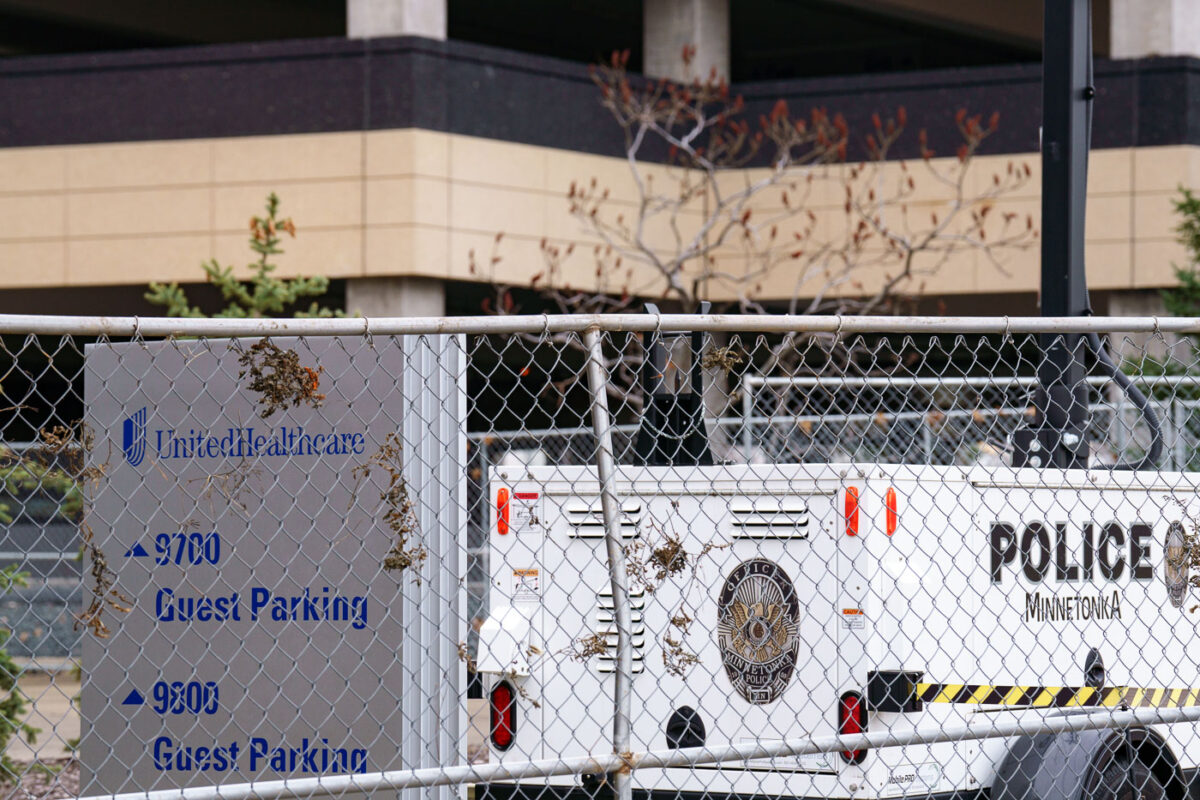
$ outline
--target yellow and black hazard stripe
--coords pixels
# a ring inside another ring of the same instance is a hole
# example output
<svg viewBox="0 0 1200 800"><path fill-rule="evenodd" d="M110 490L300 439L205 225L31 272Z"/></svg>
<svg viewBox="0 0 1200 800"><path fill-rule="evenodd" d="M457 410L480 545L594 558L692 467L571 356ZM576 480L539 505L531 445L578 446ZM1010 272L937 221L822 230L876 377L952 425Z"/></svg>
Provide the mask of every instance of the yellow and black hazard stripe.
<svg viewBox="0 0 1200 800"><path fill-rule="evenodd" d="M915 699L927 703L949 703L1002 706L1049 707L1150 707L1171 708L1200 706L1200 689L1113 687L1098 688L1090 687L1015 686L983 684L951 684L917 683L915 687Z"/></svg>

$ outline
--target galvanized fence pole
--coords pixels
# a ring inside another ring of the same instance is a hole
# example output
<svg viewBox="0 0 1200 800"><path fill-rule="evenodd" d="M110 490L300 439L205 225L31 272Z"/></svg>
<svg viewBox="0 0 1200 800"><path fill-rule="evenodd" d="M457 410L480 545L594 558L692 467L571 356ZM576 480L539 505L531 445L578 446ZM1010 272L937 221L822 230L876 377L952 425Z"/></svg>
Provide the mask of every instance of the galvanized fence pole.
<svg viewBox="0 0 1200 800"><path fill-rule="evenodd" d="M845 751L1050 734L1101 729L1122 730L1130 726L1200 722L1200 707L1170 708L1105 709L1052 716L1019 717L979 719L908 731L885 730L854 734L813 736L609 755L600 754L482 765L463 765L206 786L91 796L80 800L296 800L320 797L342 797L354 792L367 793L423 787L533 779L581 773L598 768L628 772L639 769L690 768L700 764L740 763L753 760Z"/></svg>
<svg viewBox="0 0 1200 800"><path fill-rule="evenodd" d="M754 396L751 389L750 376L743 376L742 385L742 405L741 438L744 459L748 463L752 461L753 447L753 441L752 418L754 410Z"/></svg>
<svg viewBox="0 0 1200 800"><path fill-rule="evenodd" d="M988 334L1071 333L1151 333L1200 334L1200 317L933 317L905 316L612 314L522 315L459 317L324 318L319 319L185 318L24 315L0 314L0 334L57 335L155 338L281 336L390 336L416 334L478 334L489 335L580 332L592 329L609 332L728 332L746 335L772 333L889 333L922 335L939 333Z"/></svg>
<svg viewBox="0 0 1200 800"><path fill-rule="evenodd" d="M617 632L617 652L614 697L613 740L614 754L623 755L631 752L632 684L632 627L628 583L621 533L620 507L615 494L615 465L611 423L607 398L608 379L603 365L602 334L597 328L590 328L584 333L588 354L588 373L593 425L596 439L596 458L610 579ZM630 800L632 779L627 765L611 773L616 800Z"/></svg>
<svg viewBox="0 0 1200 800"><path fill-rule="evenodd" d="M1165 403L1171 411L1173 441L1171 450L1172 454L1171 468L1178 471L1185 471L1187 462L1185 433L1186 419L1182 404L1173 396Z"/></svg>

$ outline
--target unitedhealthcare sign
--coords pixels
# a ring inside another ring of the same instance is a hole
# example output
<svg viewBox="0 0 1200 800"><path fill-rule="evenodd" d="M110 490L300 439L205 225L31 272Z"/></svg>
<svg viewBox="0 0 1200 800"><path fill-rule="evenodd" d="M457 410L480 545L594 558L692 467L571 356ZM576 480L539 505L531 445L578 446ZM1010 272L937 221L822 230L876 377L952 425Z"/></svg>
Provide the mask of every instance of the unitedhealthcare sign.
<svg viewBox="0 0 1200 800"><path fill-rule="evenodd" d="M112 457L125 466L103 472L97 491L88 493L88 522L129 604L128 611L107 613L108 638L84 637L80 795L109 795L248 781L265 781L434 765L428 753L455 753L453 759L466 761L461 702L466 674L456 650L469 628L460 596L443 594L467 562L461 530L466 526L465 343L455 336L371 340L361 337L274 338L280 348L298 348L309 363L323 367L322 405L291 407L262 420L256 398L240 375L243 348L217 339L87 344L85 351L85 420L97 437L89 458ZM356 473L391 436L405 441L405 480L418 487L413 510L429 557L420 586L383 570L393 543L380 501L387 477ZM410 722L425 713L442 721L436 731L413 733ZM430 790L430 800L458 800L453 791ZM417 662L437 664L437 670L404 669Z"/></svg>
<svg viewBox="0 0 1200 800"><path fill-rule="evenodd" d="M203 429L158 428L148 432L146 424L148 408L144 407L123 420L122 432L123 451L128 464L138 467L145 458L148 441L152 446L154 457L159 460L180 460L238 458L362 455L366 448L365 435L360 431L332 431L316 434L299 425L263 428L247 427L228 427L216 433Z"/></svg>

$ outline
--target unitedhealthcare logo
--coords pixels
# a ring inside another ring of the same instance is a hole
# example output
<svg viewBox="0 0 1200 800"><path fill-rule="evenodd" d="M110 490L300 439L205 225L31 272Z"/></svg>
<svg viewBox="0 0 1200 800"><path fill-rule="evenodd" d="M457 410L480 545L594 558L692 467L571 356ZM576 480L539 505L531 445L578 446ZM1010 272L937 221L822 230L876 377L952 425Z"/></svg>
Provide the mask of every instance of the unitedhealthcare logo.
<svg viewBox="0 0 1200 800"><path fill-rule="evenodd" d="M124 420L122 441L123 451L127 462L132 466L137 467L144 460L146 445L146 428L147 408L143 407L138 411Z"/></svg>
<svg viewBox="0 0 1200 800"><path fill-rule="evenodd" d="M142 463L149 448L156 459L164 460L188 460L203 459L357 455L365 452L365 434L359 431L330 431L326 433L313 433L300 426L282 426L274 428L232 427L213 432L203 429L190 428L186 430L171 428L147 430L147 407L143 407L122 421L122 447L127 462L135 468Z"/></svg>

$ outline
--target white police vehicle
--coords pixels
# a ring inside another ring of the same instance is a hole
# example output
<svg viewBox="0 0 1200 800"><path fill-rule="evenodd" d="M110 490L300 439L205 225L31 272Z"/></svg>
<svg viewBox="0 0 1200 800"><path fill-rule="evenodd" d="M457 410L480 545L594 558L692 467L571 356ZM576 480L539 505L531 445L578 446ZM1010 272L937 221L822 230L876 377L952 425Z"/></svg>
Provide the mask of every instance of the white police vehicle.
<svg viewBox="0 0 1200 800"><path fill-rule="evenodd" d="M712 465L701 430L698 393L671 394L668 363L685 363L653 341L646 362L646 414L636 447L641 465L617 468L621 536L630 558L633 662L632 751L785 740L862 731L908 732L1125 708L1200 706L1200 673L1184 555L1197 516L1200 475L1140 470L821 464ZM490 473L491 614L481 629L477 664L491 708L489 757L494 764L610 753L616 634L598 481L593 467L498 467ZM1177 723L1018 737L991 738L632 772L635 796L652 800L769 797L1183 798L1192 790L1200 756L1196 725ZM476 798L585 800L610 791L603 775L478 785ZM701 341L692 335L692 364Z"/></svg>
<svg viewBox="0 0 1200 800"><path fill-rule="evenodd" d="M649 551L673 537L693 556L712 542L721 546L646 592L633 586L633 751L785 739L864 730L903 731L1033 715L1054 715L1100 708L1197 705L1200 676L1181 574L1168 569L1167 548L1182 548L1188 502L1196 493L1196 475L1063 471L912 466L739 465L620 468L617 483L625 544L641 539ZM492 612L481 632L479 665L492 706L490 756L493 763L610 752L615 637L596 473L585 467L497 468L490 477L498 521L492 532ZM898 797L903 796L1110 797L1131 779L1143 797L1184 797L1200 756L1194 724L1049 735L1038 741L1000 738L632 773L635 788L654 797ZM567 778L479 787L489 798L579 797L595 793L599 782ZM581 659L579 642L597 633L608 645ZM666 639L677 641L699 660L682 665ZM685 632L670 622L682 611L693 620Z"/></svg>

